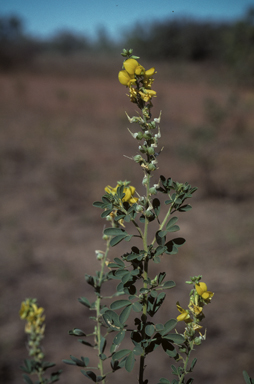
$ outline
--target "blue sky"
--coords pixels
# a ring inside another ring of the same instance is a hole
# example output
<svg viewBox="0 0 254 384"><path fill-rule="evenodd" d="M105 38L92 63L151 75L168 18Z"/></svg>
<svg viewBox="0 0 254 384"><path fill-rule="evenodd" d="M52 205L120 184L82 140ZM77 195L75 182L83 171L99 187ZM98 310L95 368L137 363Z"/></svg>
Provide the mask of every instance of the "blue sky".
<svg viewBox="0 0 254 384"><path fill-rule="evenodd" d="M26 31L42 38L50 36L60 30L66 29L71 30L85 34L90 37L94 37L101 26L105 27L111 37L117 38L134 23L138 21L148 23L154 20L158 20L167 18L171 20L181 17L190 16L196 19L217 20L229 20L236 19L244 15L247 9L253 4L253 0L0 0L0 15L7 15L14 14L20 16L24 21Z"/></svg>

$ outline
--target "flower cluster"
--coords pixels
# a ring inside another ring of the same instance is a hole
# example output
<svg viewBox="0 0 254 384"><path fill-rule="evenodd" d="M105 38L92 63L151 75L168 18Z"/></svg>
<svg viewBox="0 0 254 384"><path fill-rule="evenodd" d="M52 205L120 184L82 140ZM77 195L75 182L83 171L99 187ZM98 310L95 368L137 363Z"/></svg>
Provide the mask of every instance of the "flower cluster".
<svg viewBox="0 0 254 384"><path fill-rule="evenodd" d="M34 357L34 358L39 360L43 359L44 355L40 347L40 342L44 336L45 326L44 322L46 317L43 314L44 310L42 307L38 307L36 303L36 299L30 299L30 298L21 303L21 308L19 313L21 319L27 321L25 328L25 332L29 334L29 340L28 344L29 350L29 355Z"/></svg>
<svg viewBox="0 0 254 384"><path fill-rule="evenodd" d="M184 321L186 324L185 336L193 336L195 332L200 330L203 327L199 324L204 317L203 310L204 305L209 304L214 294L213 292L207 290L207 285L203 282L199 282L200 276L191 278L192 281L187 283L195 283L195 288L191 291L189 304L187 309L182 308L179 302L177 302L177 308L180 314L177 318L178 321Z"/></svg>
<svg viewBox="0 0 254 384"><path fill-rule="evenodd" d="M133 197L135 192L135 187L131 186L129 186L130 182L126 181L122 182L120 181L116 184L118 185L114 188L108 185L105 189L106 192L113 195L116 195L117 191L117 188L122 185L124 186L123 193L124 193L124 197L120 200L123 202L127 202L131 205L137 202L139 198Z"/></svg>
<svg viewBox="0 0 254 384"><path fill-rule="evenodd" d="M155 71L154 67L147 70L141 65L134 58L130 58L125 60L123 64L124 69L119 72L118 76L119 82L129 88L129 95L131 102L135 103L139 105L151 101L152 97L156 97L156 92L151 89L152 84L154 80L152 76L154 75Z"/></svg>

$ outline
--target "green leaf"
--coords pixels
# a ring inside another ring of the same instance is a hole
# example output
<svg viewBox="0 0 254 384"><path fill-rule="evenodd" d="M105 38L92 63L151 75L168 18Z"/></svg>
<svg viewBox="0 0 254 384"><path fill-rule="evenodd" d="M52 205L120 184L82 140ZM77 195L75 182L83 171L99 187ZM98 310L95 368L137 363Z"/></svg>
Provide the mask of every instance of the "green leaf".
<svg viewBox="0 0 254 384"><path fill-rule="evenodd" d="M104 203L103 202L99 202L99 200L97 203L97 201L92 204L95 208L96 207L103 208L104 207Z"/></svg>
<svg viewBox="0 0 254 384"><path fill-rule="evenodd" d="M119 319L122 324L126 324L125 323L127 320L130 314L132 307L132 305L127 305L129 306L126 306L119 316Z"/></svg>
<svg viewBox="0 0 254 384"><path fill-rule="evenodd" d="M169 380L165 378L160 378L159 384L171 384Z"/></svg>
<svg viewBox="0 0 254 384"><path fill-rule="evenodd" d="M173 281L168 281L164 283L163 286L165 288L172 288L176 286L175 282Z"/></svg>
<svg viewBox="0 0 254 384"><path fill-rule="evenodd" d="M103 314L103 318L106 324L111 328L115 330L121 330L123 327L124 326L120 323L118 315L113 311L112 310L108 310Z"/></svg>
<svg viewBox="0 0 254 384"><path fill-rule="evenodd" d="M42 367L46 370L47 369L55 366L57 364L45 361L41 363Z"/></svg>
<svg viewBox="0 0 254 384"><path fill-rule="evenodd" d="M77 341L80 342L82 344L86 345L90 347L94 347L95 346L90 343L84 340L80 339Z"/></svg>
<svg viewBox="0 0 254 384"><path fill-rule="evenodd" d="M184 212L188 211L192 209L192 206L190 205L185 205L181 206L178 210L178 211L183 212Z"/></svg>
<svg viewBox="0 0 254 384"><path fill-rule="evenodd" d="M185 239L183 238L176 238L166 243L165 245L167 248L166 254L176 254L178 251L178 247L182 246L185 242Z"/></svg>
<svg viewBox="0 0 254 384"><path fill-rule="evenodd" d="M150 324L145 327L145 332L147 336L151 337L153 334L155 330L155 328L153 324Z"/></svg>
<svg viewBox="0 0 254 384"><path fill-rule="evenodd" d="M106 339L103 337L101 337L101 339L99 347L100 354L103 354L104 351L106 346Z"/></svg>
<svg viewBox="0 0 254 384"><path fill-rule="evenodd" d="M104 218L108 216L112 211L112 209L108 209L101 214L101 218Z"/></svg>
<svg viewBox="0 0 254 384"><path fill-rule="evenodd" d="M168 222L166 225L166 228L167 230L171 227L178 221L178 217L172 217Z"/></svg>
<svg viewBox="0 0 254 384"><path fill-rule="evenodd" d="M113 341L113 342L115 345L119 345L123 340L125 336L126 332L127 331L123 330L119 332L118 332Z"/></svg>
<svg viewBox="0 0 254 384"><path fill-rule="evenodd" d="M114 361L119 360L121 359L127 355L132 351L127 349L122 349L124 350L121 350L113 354L112 359Z"/></svg>
<svg viewBox="0 0 254 384"><path fill-rule="evenodd" d="M127 236L126 236L124 240L126 241L130 241L133 236L134 235L129 235Z"/></svg>
<svg viewBox="0 0 254 384"><path fill-rule="evenodd" d="M129 300L118 300L114 302L110 305L110 307L113 311L114 310L124 307L131 304Z"/></svg>
<svg viewBox="0 0 254 384"><path fill-rule="evenodd" d="M178 376L178 372L177 368L173 365L171 365L172 372L173 374Z"/></svg>
<svg viewBox="0 0 254 384"><path fill-rule="evenodd" d="M165 351L168 356L173 357L173 358L177 356L177 352L173 345L170 342L164 338L162 341L162 347L164 351Z"/></svg>
<svg viewBox="0 0 254 384"><path fill-rule="evenodd" d="M166 273L164 272L160 272L158 276L158 283L161 284L164 279L166 275Z"/></svg>
<svg viewBox="0 0 254 384"><path fill-rule="evenodd" d="M142 355L143 351L144 352L142 347L141 344L142 343L138 343L134 342L135 346L135 348L133 350L134 354L139 356Z"/></svg>
<svg viewBox="0 0 254 384"><path fill-rule="evenodd" d="M165 338L172 341L174 344L178 344L179 345L184 343L185 342L185 338L182 335L178 334L168 334L168 335L163 338Z"/></svg>
<svg viewBox="0 0 254 384"><path fill-rule="evenodd" d="M189 372L192 372L195 365L197 361L197 358L194 358L192 362L190 367Z"/></svg>
<svg viewBox="0 0 254 384"><path fill-rule="evenodd" d="M121 267L125 267L125 266L124 262L120 259L118 258L114 258L115 263L121 266Z"/></svg>
<svg viewBox="0 0 254 384"><path fill-rule="evenodd" d="M154 257L155 255L155 257L163 254L167 249L167 247L163 246L158 246L155 251Z"/></svg>
<svg viewBox="0 0 254 384"><path fill-rule="evenodd" d="M159 331L160 332L164 330L164 325L160 323L155 325L156 331Z"/></svg>
<svg viewBox="0 0 254 384"><path fill-rule="evenodd" d="M158 231L158 236L161 238L165 237L167 235L167 231L165 230L163 231Z"/></svg>
<svg viewBox="0 0 254 384"><path fill-rule="evenodd" d="M89 308L91 307L91 305L89 301L86 297L80 297L82 298L78 298L78 301L82 304Z"/></svg>
<svg viewBox="0 0 254 384"><path fill-rule="evenodd" d="M158 198L154 198L152 202L153 207L155 212L156 217L158 217L160 212L160 200Z"/></svg>
<svg viewBox="0 0 254 384"><path fill-rule="evenodd" d="M132 276L130 272L129 271L122 277L122 281L124 285L125 284L130 281L132 281Z"/></svg>
<svg viewBox="0 0 254 384"><path fill-rule="evenodd" d="M76 365L76 363L72 360L65 359L61 361L64 363L70 365Z"/></svg>
<svg viewBox="0 0 254 384"><path fill-rule="evenodd" d="M104 230L104 234L108 236L115 236L125 234L127 233L122 229L120 228L107 228Z"/></svg>
<svg viewBox="0 0 254 384"><path fill-rule="evenodd" d="M122 234L124 235L119 235L111 239L110 244L111 248L112 247L116 245L122 241L126 236L126 234Z"/></svg>
<svg viewBox="0 0 254 384"><path fill-rule="evenodd" d="M142 312L143 308L142 304L138 302L136 302L132 304L132 309L136 312Z"/></svg>
<svg viewBox="0 0 254 384"><path fill-rule="evenodd" d="M169 332L176 327L177 321L176 319L171 319L165 323L163 332L160 334L163 336L167 334Z"/></svg>
<svg viewBox="0 0 254 384"><path fill-rule="evenodd" d="M75 328L74 329L69 331L69 335L78 336L86 336L86 335L82 330Z"/></svg>
<svg viewBox="0 0 254 384"><path fill-rule="evenodd" d="M102 198L103 203L107 205L108 204L110 204L110 200L104 196Z"/></svg>
<svg viewBox="0 0 254 384"><path fill-rule="evenodd" d="M72 355L70 355L71 360L75 363L75 365L79 366L84 367L86 366L83 360L81 360ZM68 362L67 363L68 365Z"/></svg>
<svg viewBox="0 0 254 384"><path fill-rule="evenodd" d="M175 232L180 230L180 227L177 225L175 225L171 227L167 230L170 232Z"/></svg>
<svg viewBox="0 0 254 384"><path fill-rule="evenodd" d="M133 369L135 361L134 354L132 351L127 358L125 363L125 367L126 371L130 373Z"/></svg>
<svg viewBox="0 0 254 384"><path fill-rule="evenodd" d="M131 216L129 214L125 216L124 219L125 222L130 222L131 220Z"/></svg>
<svg viewBox="0 0 254 384"><path fill-rule="evenodd" d="M243 372L243 376L246 384L253 384L254 381L250 378L247 372L247 371L244 370Z"/></svg>
<svg viewBox="0 0 254 384"><path fill-rule="evenodd" d="M33 384L33 382L28 375L24 374L22 376L24 380L25 383L28 384Z"/></svg>
<svg viewBox="0 0 254 384"><path fill-rule="evenodd" d="M164 246L164 245L166 241L166 237L164 237L166 236L162 237L158 234L162 231L157 231L156 234L156 241L158 245Z"/></svg>
<svg viewBox="0 0 254 384"><path fill-rule="evenodd" d="M97 382L97 378L95 373L91 371L89 371L81 370L82 373L88 378L95 382Z"/></svg>

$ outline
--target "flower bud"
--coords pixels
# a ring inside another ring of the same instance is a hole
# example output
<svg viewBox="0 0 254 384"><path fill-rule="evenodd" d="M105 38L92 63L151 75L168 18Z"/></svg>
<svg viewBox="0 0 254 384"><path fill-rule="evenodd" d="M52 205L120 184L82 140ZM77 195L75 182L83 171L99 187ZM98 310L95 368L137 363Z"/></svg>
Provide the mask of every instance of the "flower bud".
<svg viewBox="0 0 254 384"><path fill-rule="evenodd" d="M99 250L95 250L95 255L96 253L97 260L102 260L104 256L103 252Z"/></svg>
<svg viewBox="0 0 254 384"><path fill-rule="evenodd" d="M147 150L147 152L149 155L153 155L155 151L153 147L149 147Z"/></svg>
<svg viewBox="0 0 254 384"><path fill-rule="evenodd" d="M147 184L148 180L147 176L146 175L143 179L142 184L145 185Z"/></svg>
<svg viewBox="0 0 254 384"><path fill-rule="evenodd" d="M200 345L201 343L201 339L198 337L197 336L194 340L194 344L196 345Z"/></svg>
<svg viewBox="0 0 254 384"><path fill-rule="evenodd" d="M113 218L109 215L107 216L106 217L106 221L111 221L112 219Z"/></svg>
<svg viewBox="0 0 254 384"><path fill-rule="evenodd" d="M145 131L143 135L144 139L148 140L151 139L152 135L149 131Z"/></svg>
<svg viewBox="0 0 254 384"><path fill-rule="evenodd" d="M136 212L142 212L143 211L143 207L141 205L137 205L136 208Z"/></svg>
<svg viewBox="0 0 254 384"><path fill-rule="evenodd" d="M152 187L149 189L149 193L153 195L157 194L157 192L156 188Z"/></svg>
<svg viewBox="0 0 254 384"><path fill-rule="evenodd" d="M109 238L109 236L104 234L102 238L104 240L108 240Z"/></svg>
<svg viewBox="0 0 254 384"><path fill-rule="evenodd" d="M144 214L147 218L154 216L153 215L152 211L150 211L149 209L145 211Z"/></svg>
<svg viewBox="0 0 254 384"><path fill-rule="evenodd" d="M146 153L147 149L146 151L146 147L142 146L139 146L139 149L141 153Z"/></svg>
<svg viewBox="0 0 254 384"><path fill-rule="evenodd" d="M156 170L156 166L154 164L150 163L148 166L148 170L151 171L152 171Z"/></svg>
<svg viewBox="0 0 254 384"><path fill-rule="evenodd" d="M137 133L134 133L133 137L138 140L142 140L143 136L143 134L141 131Z"/></svg>
<svg viewBox="0 0 254 384"><path fill-rule="evenodd" d="M144 160L141 155L137 155L133 157L133 159L136 163L140 163L144 161Z"/></svg>

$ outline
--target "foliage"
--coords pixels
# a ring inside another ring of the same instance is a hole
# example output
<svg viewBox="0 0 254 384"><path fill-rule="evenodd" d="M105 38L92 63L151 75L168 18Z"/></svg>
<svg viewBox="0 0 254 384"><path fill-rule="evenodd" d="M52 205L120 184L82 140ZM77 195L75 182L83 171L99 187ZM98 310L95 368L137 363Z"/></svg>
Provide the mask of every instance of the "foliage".
<svg viewBox="0 0 254 384"><path fill-rule="evenodd" d="M105 382L109 375L123 368L129 373L133 370L135 363L139 359L139 384L149 383L144 377L146 357L160 346L169 358L173 358L178 366L172 365L172 374L176 376L172 383L185 383L186 377L193 369L196 363L196 358L190 362L190 356L194 348L202 343L206 336L206 332L201 333L202 326L200 324L204 317L203 307L210 303L214 293L207 290L206 284L200 281L202 275L192 277L187 283L192 285L188 308L184 309L177 303L177 308L181 313L177 318L165 319L164 323L156 323L153 318L163 304L168 290L175 287L175 282L167 279L165 271L155 275L152 269L153 263L159 264L163 255L170 257L178 253L180 247L185 243L185 239L173 235L180 230L176 213L188 212L191 208L187 201L197 189L186 183L180 183L162 175L156 184L151 185L151 179L158 166L158 157L160 153L157 149L161 135L159 126L161 117L151 119L152 98L156 97L156 92L151 89L154 80L155 68L145 69L138 61L138 57L132 55L132 50L123 50L122 55L125 59L118 77L120 82L129 89L129 98L141 111L139 116L127 117L130 123L139 125L139 131L135 133L129 131L133 138L138 141L140 154L131 158L141 169L143 173L142 183L145 188L145 195L140 195L128 181L118 181L116 187L106 186L101 201L95 201L94 206L103 210L101 217L111 225L104 229L103 238L106 242L105 251L97 250L96 254L102 268L94 276L86 274L86 281L94 290L95 301L91 302L85 297L80 297L79 302L95 313L89 318L95 322L93 333L87 334L86 330L74 328L68 332L71 336L79 337L78 341L86 347L97 349L98 367L91 367L88 357L82 356L78 358L71 355L69 359L63 360L67 364L82 367L81 373L94 382ZM129 242L136 237L140 240L140 246L131 246L129 252L110 260L109 255L112 247L118 246L123 240ZM114 281L118 282L115 294L105 297L103 293L103 285ZM178 333L175 329L179 321L185 322L184 334ZM122 347L122 342L128 338L132 343L130 348ZM151 242L151 226L152 222L156 223L157 227ZM110 370L105 372L104 363L110 361ZM167 378L161 378L160 383L171 383ZM168 209L165 215L161 213L163 205ZM131 314L135 313L134 324ZM136 191L138 197L133 197ZM160 195L162 200L154 195Z"/></svg>
<svg viewBox="0 0 254 384"><path fill-rule="evenodd" d="M24 359L24 365L19 368L24 372L23 379L26 384L33 384L33 382L29 375L37 374L38 380L34 383L44 384L48 384L53 383L59 380L60 370L56 372L51 373L50 378L46 378L44 377L46 370L55 366L55 364L43 360L44 356L43 350L41 345L41 341L44 337L45 325L45 317L43 314L44 310L42 307L38 308L36 301L36 299L26 299L21 305L20 313L20 317L22 320L26 320L25 332L28 334L28 345L29 355L32 359Z"/></svg>

